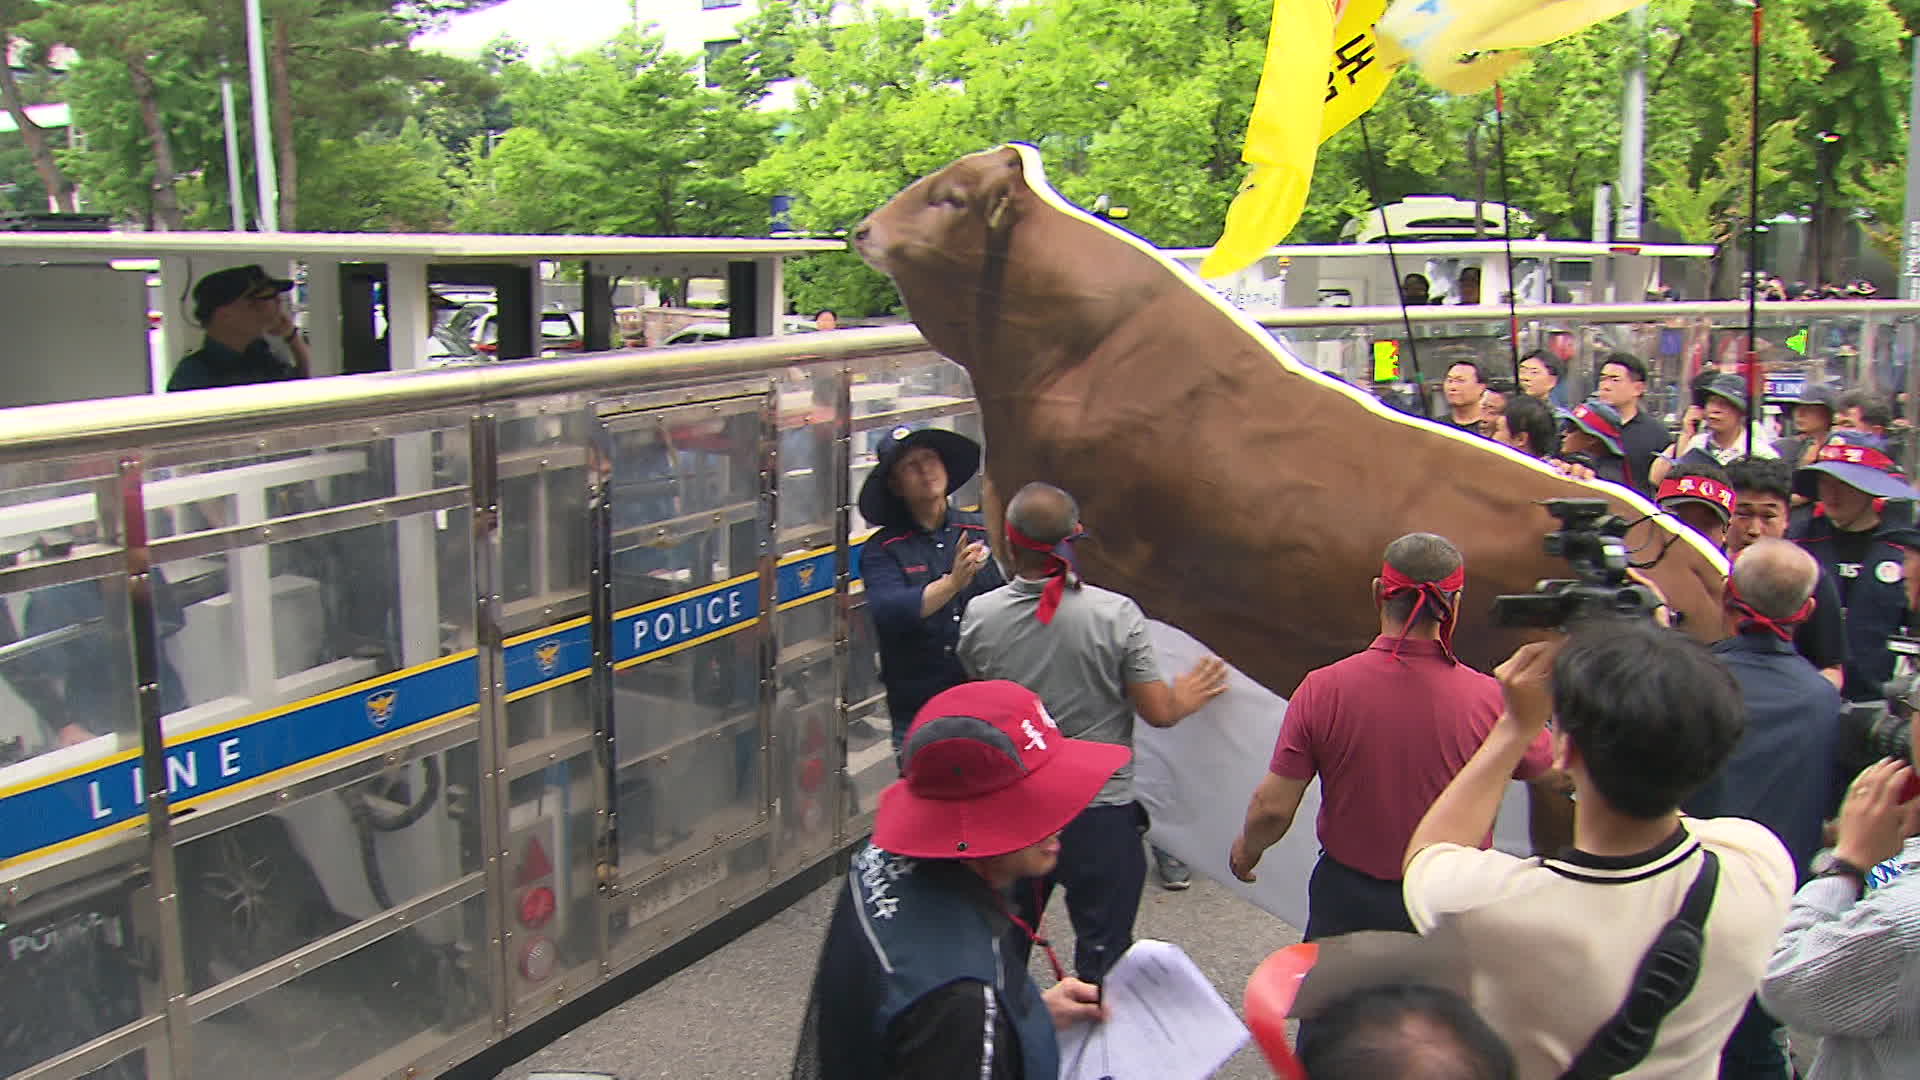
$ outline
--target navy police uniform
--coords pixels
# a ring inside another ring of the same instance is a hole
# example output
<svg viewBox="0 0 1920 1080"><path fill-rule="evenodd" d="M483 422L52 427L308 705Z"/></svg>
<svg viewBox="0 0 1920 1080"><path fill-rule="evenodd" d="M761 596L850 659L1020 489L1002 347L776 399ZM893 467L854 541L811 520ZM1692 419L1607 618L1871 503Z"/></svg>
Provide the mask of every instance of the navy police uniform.
<svg viewBox="0 0 1920 1080"><path fill-rule="evenodd" d="M1881 535L1904 524L1907 511L1903 510L1893 521L1883 521L1873 534L1848 534L1836 529L1825 515L1812 514L1793 536L1821 565L1838 586L1845 617L1847 654L1842 695L1849 701L1881 701L1883 684L1893 676L1895 658L1886 646L1889 636L1899 633L1907 620L1907 601L1904 580L1904 550Z"/></svg>
<svg viewBox="0 0 1920 1080"><path fill-rule="evenodd" d="M185 356L170 377L167 388L171 392L285 381L299 378L298 371L275 354L265 339L256 339L243 350L237 351L209 338L200 349Z"/></svg>
<svg viewBox="0 0 1920 1080"><path fill-rule="evenodd" d="M861 571L879 646L881 670L897 745L922 705L934 695L969 679L955 654L962 617L970 600L1005 583L992 560L978 571L972 581L943 607L923 619L920 610L924 588L951 571L956 555L972 542L986 542L986 532L981 514L949 509L946 524L930 532L915 524L884 528L865 541L861 556Z"/></svg>
<svg viewBox="0 0 1920 1080"><path fill-rule="evenodd" d="M948 506L944 520L936 529L926 530L915 520L906 502L889 488L889 477L902 454L919 446L937 452L947 475L949 496L967 482L979 468L980 446L963 435L937 428L895 429L878 448L876 466L864 481L858 500L862 517L879 528L862 546L860 567L869 611L873 619L896 752L921 706L938 693L969 680L956 655L962 617L970 600L1005 583L997 565L990 559L947 604L923 618L920 612L925 588L951 571L956 558L969 544L988 540L982 515Z"/></svg>

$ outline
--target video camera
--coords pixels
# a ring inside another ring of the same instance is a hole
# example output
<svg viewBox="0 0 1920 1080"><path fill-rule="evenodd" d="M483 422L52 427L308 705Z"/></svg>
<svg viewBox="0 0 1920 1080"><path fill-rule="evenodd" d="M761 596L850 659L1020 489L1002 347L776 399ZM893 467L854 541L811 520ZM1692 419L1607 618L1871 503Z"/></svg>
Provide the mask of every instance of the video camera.
<svg viewBox="0 0 1920 1080"><path fill-rule="evenodd" d="M1542 544L1547 555L1567 560L1576 578L1540 581L1532 593L1497 596L1492 609L1496 626L1535 629L1561 628L1578 619L1595 615L1626 617L1651 616L1660 603L1652 590L1629 579L1628 549L1624 537L1629 523L1610 513L1608 503L1603 499L1565 498L1547 500L1544 507L1562 524L1560 529L1546 534Z"/></svg>
<svg viewBox="0 0 1920 1080"><path fill-rule="evenodd" d="M1891 635L1887 643L1888 650L1897 655L1895 676L1884 685L1884 701L1846 702L1842 711L1841 755L1849 775L1886 757L1912 765L1910 730L1916 709L1920 707L1920 639L1904 635Z"/></svg>

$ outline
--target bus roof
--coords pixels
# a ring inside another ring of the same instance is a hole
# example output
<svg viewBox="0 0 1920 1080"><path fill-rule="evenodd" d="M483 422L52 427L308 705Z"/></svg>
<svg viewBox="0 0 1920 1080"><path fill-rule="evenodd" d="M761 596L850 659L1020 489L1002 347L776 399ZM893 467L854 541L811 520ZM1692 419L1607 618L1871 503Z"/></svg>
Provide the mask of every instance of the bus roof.
<svg viewBox="0 0 1920 1080"><path fill-rule="evenodd" d="M14 262L71 259L77 256L124 258L184 256L230 256L236 258L379 260L391 258L419 258L439 262L532 258L559 260L605 258L625 259L655 257L719 260L765 256L786 256L845 250L843 240L579 235L515 235L390 233L108 232L34 232L0 233L0 260Z"/></svg>

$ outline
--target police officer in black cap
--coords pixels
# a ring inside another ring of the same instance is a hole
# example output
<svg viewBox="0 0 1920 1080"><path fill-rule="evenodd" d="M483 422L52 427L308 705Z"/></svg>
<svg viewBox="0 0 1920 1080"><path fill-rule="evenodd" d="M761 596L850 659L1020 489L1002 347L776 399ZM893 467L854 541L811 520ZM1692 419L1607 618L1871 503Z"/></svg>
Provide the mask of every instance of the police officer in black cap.
<svg viewBox="0 0 1920 1080"><path fill-rule="evenodd" d="M977 472L982 450L973 440L948 430L897 428L878 449L878 463L863 483L858 504L862 516L878 529L861 548L861 572L878 643L896 752L920 707L939 692L968 680L955 652L962 616L971 598L1005 584L990 554L982 515L951 507L949 496Z"/></svg>
<svg viewBox="0 0 1920 1080"><path fill-rule="evenodd" d="M1798 394L1786 404L1790 407L1794 434L1777 440L1774 445L1776 452L1796 468L1811 465L1833 429L1833 422L1836 415L1837 391L1829 386L1809 381L1803 384Z"/></svg>
<svg viewBox="0 0 1920 1080"><path fill-rule="evenodd" d="M201 348L183 358L167 384L168 392L279 381L306 377L310 366L308 350L282 297L296 285L292 280L271 277L259 264L224 269L204 276L193 288L194 320L207 334ZM268 337L283 339L291 355L291 363L274 350Z"/></svg>

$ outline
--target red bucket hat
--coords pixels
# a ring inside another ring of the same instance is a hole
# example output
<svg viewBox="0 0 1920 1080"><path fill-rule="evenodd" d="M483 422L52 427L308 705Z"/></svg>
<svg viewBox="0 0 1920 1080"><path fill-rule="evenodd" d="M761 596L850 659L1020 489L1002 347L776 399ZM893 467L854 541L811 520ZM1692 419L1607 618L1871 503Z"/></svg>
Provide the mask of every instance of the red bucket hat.
<svg viewBox="0 0 1920 1080"><path fill-rule="evenodd" d="M1132 755L1126 747L1069 738L1060 733L1036 694L1015 683L1003 680L962 684L938 694L921 709L902 747L903 776L880 793L872 843L895 855L920 858L984 858L1020 850L1057 833L1088 805L1104 784Z"/></svg>

